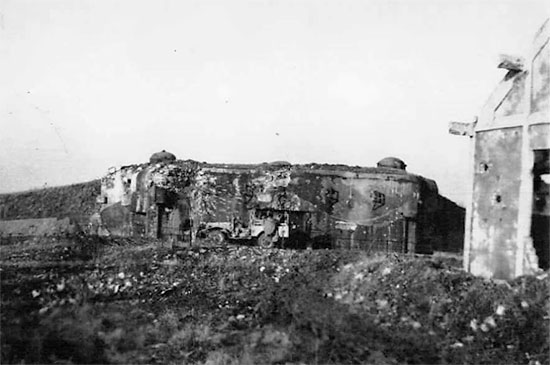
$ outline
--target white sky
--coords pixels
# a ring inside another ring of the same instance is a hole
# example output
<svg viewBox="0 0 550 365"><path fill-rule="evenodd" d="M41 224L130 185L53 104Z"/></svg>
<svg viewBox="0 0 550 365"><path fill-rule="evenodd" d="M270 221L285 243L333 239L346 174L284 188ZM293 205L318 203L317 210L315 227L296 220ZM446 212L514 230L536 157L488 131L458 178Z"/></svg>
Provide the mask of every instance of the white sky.
<svg viewBox="0 0 550 365"><path fill-rule="evenodd" d="M102 176L110 166L144 162L154 152L165 148L181 158L212 162L257 162L285 160L295 163L321 162L373 166L384 156L400 156L408 165L408 170L436 180L442 194L462 204L467 192L468 138L448 135L449 120L471 121L505 72L496 68L499 53L526 54L537 29L550 14L550 2L534 0L456 1L432 0L346 0L212 1L0 0L0 193L85 181Z"/></svg>

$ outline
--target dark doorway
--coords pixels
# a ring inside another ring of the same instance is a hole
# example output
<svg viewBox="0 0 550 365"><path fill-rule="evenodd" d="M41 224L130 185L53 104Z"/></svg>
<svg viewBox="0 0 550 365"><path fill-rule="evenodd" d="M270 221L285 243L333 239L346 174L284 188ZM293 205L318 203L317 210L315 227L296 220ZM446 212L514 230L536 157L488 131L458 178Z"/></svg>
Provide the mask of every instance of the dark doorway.
<svg viewBox="0 0 550 365"><path fill-rule="evenodd" d="M539 267L544 270L549 269L550 232L549 230L550 222L549 192L550 176L549 149L534 150L533 183L533 204L531 230L531 235L539 262Z"/></svg>

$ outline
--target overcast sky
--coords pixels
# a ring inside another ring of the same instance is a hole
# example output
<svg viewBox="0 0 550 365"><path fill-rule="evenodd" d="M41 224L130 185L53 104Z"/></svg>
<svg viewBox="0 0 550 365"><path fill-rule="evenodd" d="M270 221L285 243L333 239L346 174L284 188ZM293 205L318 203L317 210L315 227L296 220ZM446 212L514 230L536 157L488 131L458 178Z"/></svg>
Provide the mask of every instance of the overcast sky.
<svg viewBox="0 0 550 365"><path fill-rule="evenodd" d="M442 194L462 204L467 193L468 138L448 135L448 121L455 120L471 122L505 71L496 68L499 53L526 54L537 29L550 14L548 1L528 0L503 1L383 0L173 1L146 1L0 0L0 193L86 181L102 176L110 166L144 162L154 152L165 148L179 158L213 162L258 162L284 160L294 163L321 162L373 166L384 156L400 156L408 165L408 170L436 180Z"/></svg>

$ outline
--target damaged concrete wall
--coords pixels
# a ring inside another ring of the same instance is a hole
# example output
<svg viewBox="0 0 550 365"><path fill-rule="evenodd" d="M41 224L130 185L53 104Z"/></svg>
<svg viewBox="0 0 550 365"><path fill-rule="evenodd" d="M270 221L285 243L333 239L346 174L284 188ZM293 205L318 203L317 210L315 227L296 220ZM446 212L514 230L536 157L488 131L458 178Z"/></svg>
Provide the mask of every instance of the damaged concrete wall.
<svg viewBox="0 0 550 365"><path fill-rule="evenodd" d="M550 66L549 30L547 21L535 36L532 52L524 66L508 67L505 61L499 66L509 70L483 108L472 133L473 142L472 180L473 194L467 208L467 212L464 263L466 269L477 275L504 279L508 279L533 272L540 268L548 269L548 234L548 208L548 193L548 157L550 130L549 108Z"/></svg>
<svg viewBox="0 0 550 365"><path fill-rule="evenodd" d="M160 163L135 165L112 170L102 181L101 210L96 216L93 231L102 234L125 235L142 235L161 238L186 239L202 227L213 227L229 232L238 221L239 227L249 228L252 211L259 209L290 212L294 224L308 227L308 238L326 247L339 247L406 252L430 252L443 235L434 224L439 207L439 197L435 182L396 168L370 168L339 165L316 165L265 164L253 165L211 164L177 160Z"/></svg>
<svg viewBox="0 0 550 365"><path fill-rule="evenodd" d="M398 170L367 168L353 170L349 167L339 169L332 166L299 165L273 168L267 165L256 167L247 171L239 171L235 169L204 167L205 171L217 177L214 196L218 197L216 212L221 213L214 219L230 221L235 212L235 208L241 206L239 219L242 223L248 221L248 209L269 209L300 212L307 212L311 227L311 235L314 240L328 240L328 246L372 249L374 244L379 249L397 251L404 251L415 248L406 246L405 231L415 229L415 221L417 217L422 179ZM432 184L434 188L430 193L437 195L436 185ZM413 246L415 240L409 239ZM417 236L411 232L411 237Z"/></svg>
<svg viewBox="0 0 550 365"><path fill-rule="evenodd" d="M196 176L196 163L188 164L184 162L177 163L167 162L126 166L119 168L114 168L102 179L100 196L98 200L101 204L101 209L94 216L90 224L90 233L107 234L126 236L133 235L139 236L160 237L165 234L181 231L173 225L179 225L183 218L174 218L185 211L185 205L189 205L185 188L190 185L190 180Z"/></svg>
<svg viewBox="0 0 550 365"><path fill-rule="evenodd" d="M518 128L498 129L476 133L475 153L476 167L474 182L473 201L472 231L475 239L475 246L471 252L471 269L474 273L488 276L493 275L499 278L505 277L514 271L514 262L505 258L514 257L516 250L518 207L520 186L520 177L518 173L521 161L522 129Z"/></svg>

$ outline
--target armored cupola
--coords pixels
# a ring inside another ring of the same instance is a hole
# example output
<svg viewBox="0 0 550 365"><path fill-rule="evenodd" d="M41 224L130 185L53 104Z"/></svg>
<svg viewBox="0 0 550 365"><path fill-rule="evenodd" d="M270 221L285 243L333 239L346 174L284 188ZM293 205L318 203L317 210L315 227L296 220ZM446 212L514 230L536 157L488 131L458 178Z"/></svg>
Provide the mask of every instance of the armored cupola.
<svg viewBox="0 0 550 365"><path fill-rule="evenodd" d="M149 160L150 163L164 163L174 161L176 160L176 156L173 154L164 150L160 151L153 154L152 154Z"/></svg>
<svg viewBox="0 0 550 365"><path fill-rule="evenodd" d="M382 168L390 168L395 169L406 170L406 165L404 161L398 158L392 157L386 157L381 160L377 163L377 167Z"/></svg>

